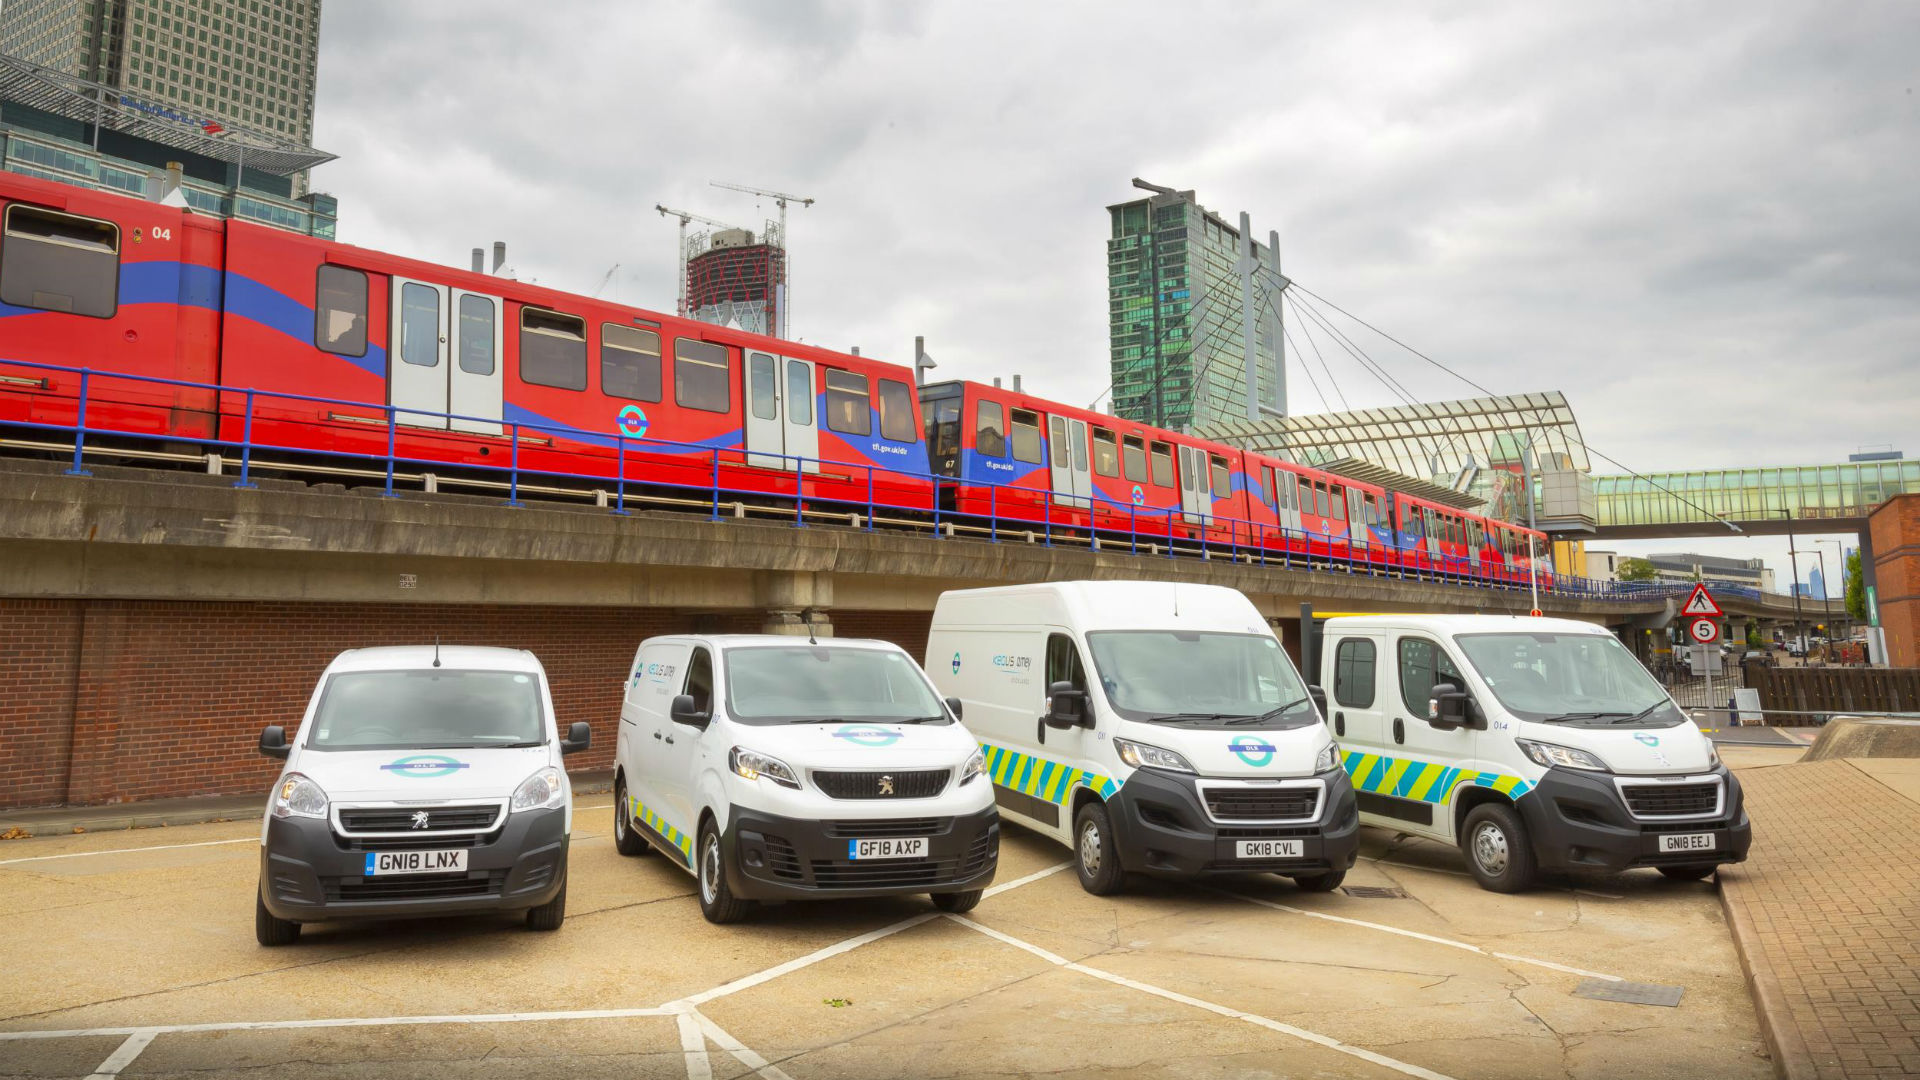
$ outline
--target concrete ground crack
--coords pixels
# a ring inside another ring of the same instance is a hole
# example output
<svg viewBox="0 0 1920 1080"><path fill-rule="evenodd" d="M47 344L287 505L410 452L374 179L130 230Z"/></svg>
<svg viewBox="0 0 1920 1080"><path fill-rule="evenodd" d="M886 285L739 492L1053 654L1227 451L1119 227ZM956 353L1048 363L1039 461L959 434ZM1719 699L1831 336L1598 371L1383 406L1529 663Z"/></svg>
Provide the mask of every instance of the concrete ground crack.
<svg viewBox="0 0 1920 1080"><path fill-rule="evenodd" d="M815 1054L846 1045L964 1004L975 999L1007 990L1060 969L1050 964L1046 969L994 986L985 988L952 1001L932 1006L878 1026L866 1029L830 1043L797 1051L778 1057L767 1056L770 1064L781 1065L811 1054Z"/></svg>

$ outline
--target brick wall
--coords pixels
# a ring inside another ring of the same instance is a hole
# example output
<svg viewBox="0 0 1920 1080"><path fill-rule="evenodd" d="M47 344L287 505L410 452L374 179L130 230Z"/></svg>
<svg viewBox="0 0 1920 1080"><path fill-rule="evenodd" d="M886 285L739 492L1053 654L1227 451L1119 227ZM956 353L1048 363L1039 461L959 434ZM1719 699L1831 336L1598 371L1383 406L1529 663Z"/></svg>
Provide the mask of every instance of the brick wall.
<svg viewBox="0 0 1920 1080"><path fill-rule="evenodd" d="M1886 635L1889 665L1896 667L1920 667L1920 495L1902 495L1885 502L1868 517L1874 565L1874 574L1880 621Z"/></svg>
<svg viewBox="0 0 1920 1080"><path fill-rule="evenodd" d="M621 686L634 649L645 636L677 632L757 633L762 617L753 612L699 613L654 609L237 602L0 600L0 807L107 803L182 796L264 793L280 764L256 753L257 735L266 724L297 725L320 672L335 655L348 648L432 642L527 648L540 658L548 673L559 727L586 720L594 729L594 748L567 760L574 771L611 767ZM918 660L923 656L930 614L835 611L836 634L894 640Z"/></svg>

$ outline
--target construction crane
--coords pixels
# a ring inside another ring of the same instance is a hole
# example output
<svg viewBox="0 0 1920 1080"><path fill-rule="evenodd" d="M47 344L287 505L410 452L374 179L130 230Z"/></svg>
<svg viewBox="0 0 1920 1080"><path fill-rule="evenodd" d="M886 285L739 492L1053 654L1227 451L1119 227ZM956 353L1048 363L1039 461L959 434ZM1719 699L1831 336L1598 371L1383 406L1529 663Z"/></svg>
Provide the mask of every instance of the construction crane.
<svg viewBox="0 0 1920 1080"><path fill-rule="evenodd" d="M683 317L688 315L687 300L687 267L688 259L686 243L686 232L689 222L697 222L721 229L734 229L738 227L726 222L685 211L668 208L663 205L656 204L656 209L661 215L677 218L679 222L678 271L679 279L677 313Z"/></svg>
<svg viewBox="0 0 1920 1080"><path fill-rule="evenodd" d="M615 262L606 273L600 281L591 295L597 297L601 291L605 288L614 275L620 268L621 263Z"/></svg>
<svg viewBox="0 0 1920 1080"><path fill-rule="evenodd" d="M812 206L815 199L775 191L718 181L709 181L712 186L772 199L779 209L778 234L775 241L781 252L782 264L776 303L780 321L777 336L784 339L788 338L789 309L786 286L790 257L786 229L787 209L789 202L798 203L802 208Z"/></svg>

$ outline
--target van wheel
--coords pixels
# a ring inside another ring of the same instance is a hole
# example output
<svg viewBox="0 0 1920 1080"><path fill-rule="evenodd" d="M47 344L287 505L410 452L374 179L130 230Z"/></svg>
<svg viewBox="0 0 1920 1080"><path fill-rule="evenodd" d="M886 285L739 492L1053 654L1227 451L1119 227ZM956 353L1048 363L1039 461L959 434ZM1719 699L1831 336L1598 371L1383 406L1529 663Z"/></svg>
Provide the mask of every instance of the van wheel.
<svg viewBox="0 0 1920 1080"><path fill-rule="evenodd" d="M567 887L564 881L561 888L551 901L528 910L526 914L526 925L530 930L546 932L558 930L565 920Z"/></svg>
<svg viewBox="0 0 1920 1080"><path fill-rule="evenodd" d="M1474 808L1466 817L1462 833L1461 845L1472 875L1484 889L1502 893L1518 893L1530 887L1535 875L1536 861L1524 823L1515 809L1506 803L1488 802Z"/></svg>
<svg viewBox="0 0 1920 1080"><path fill-rule="evenodd" d="M937 908L945 912L957 914L969 911L976 907L982 898L984 890L976 889L959 892L937 893L930 894L932 901Z"/></svg>
<svg viewBox="0 0 1920 1080"><path fill-rule="evenodd" d="M1346 873L1345 869L1315 874L1295 875L1291 878L1301 891L1322 893L1330 892L1341 886Z"/></svg>
<svg viewBox="0 0 1920 1080"><path fill-rule="evenodd" d="M698 890L702 914L709 922L721 925L735 923L745 918L752 908L752 902L735 898L729 889L723 867L723 848L720 838L710 821L702 827L698 847Z"/></svg>
<svg viewBox="0 0 1920 1080"><path fill-rule="evenodd" d="M1686 865L1660 866L1659 871L1667 878L1678 881L1692 881L1701 880L1713 874L1717 868L1715 864L1690 864Z"/></svg>
<svg viewBox="0 0 1920 1080"><path fill-rule="evenodd" d="M265 906L263 897L256 891L256 938L259 945L266 947L275 947L291 944L300 936L301 924L274 916Z"/></svg>
<svg viewBox="0 0 1920 1080"><path fill-rule="evenodd" d="M1075 866L1082 888L1093 895L1111 895L1120 891L1124 883L1124 875L1115 846L1110 816L1104 804L1095 798L1084 803L1075 817L1074 838Z"/></svg>
<svg viewBox="0 0 1920 1080"><path fill-rule="evenodd" d="M623 775L616 780L614 792L615 801L614 812L614 836L616 849L622 856L639 856L651 852L651 846L633 827L630 807Z"/></svg>

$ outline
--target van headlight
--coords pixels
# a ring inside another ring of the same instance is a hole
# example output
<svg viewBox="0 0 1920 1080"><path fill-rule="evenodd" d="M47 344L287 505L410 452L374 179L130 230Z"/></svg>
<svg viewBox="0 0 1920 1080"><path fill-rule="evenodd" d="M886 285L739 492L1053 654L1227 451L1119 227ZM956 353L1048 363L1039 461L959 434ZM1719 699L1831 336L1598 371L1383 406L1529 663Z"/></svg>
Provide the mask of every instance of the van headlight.
<svg viewBox="0 0 1920 1080"><path fill-rule="evenodd" d="M1709 769L1721 766L1721 759L1716 746L1710 738L1703 733L1702 738L1706 745L1708 764Z"/></svg>
<svg viewBox="0 0 1920 1080"><path fill-rule="evenodd" d="M984 774L986 769L986 761L983 749L977 749L967 761L960 772L959 785L964 785L977 776Z"/></svg>
<svg viewBox="0 0 1920 1080"><path fill-rule="evenodd" d="M1135 768L1156 768L1169 771L1195 773L1194 769L1184 757L1176 752L1155 746L1115 737L1113 744L1122 761Z"/></svg>
<svg viewBox="0 0 1920 1080"><path fill-rule="evenodd" d="M273 816L284 819L292 817L323 818L328 816L329 799L323 789L311 778L296 772L290 772L284 776L276 789L272 809Z"/></svg>
<svg viewBox="0 0 1920 1080"><path fill-rule="evenodd" d="M1583 750L1553 744L1520 739L1514 741L1530 760L1543 767L1560 767L1601 772L1610 772L1610 768L1595 755Z"/></svg>
<svg viewBox="0 0 1920 1080"><path fill-rule="evenodd" d="M779 785L797 790L801 787L796 773L790 766L780 759L747 748L736 746L730 751L729 762L731 769L738 775L748 780L767 779Z"/></svg>
<svg viewBox="0 0 1920 1080"><path fill-rule="evenodd" d="M557 767L547 766L535 772L519 785L512 797L510 809L514 812L538 809L548 809L563 806L569 792L568 782L564 774Z"/></svg>
<svg viewBox="0 0 1920 1080"><path fill-rule="evenodd" d="M1335 768L1338 757L1338 752L1335 744L1330 743L1321 749L1315 760L1313 772L1317 774L1329 771Z"/></svg>

